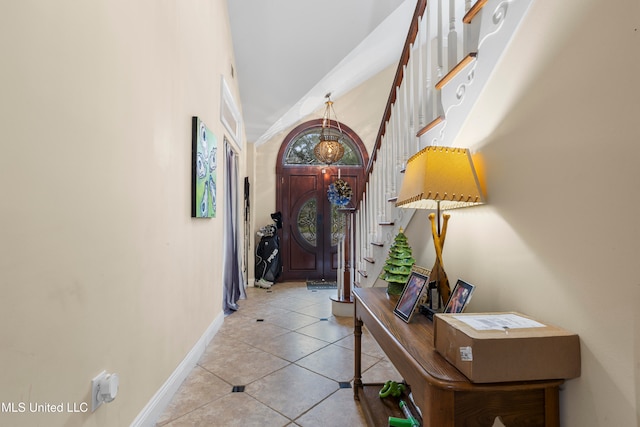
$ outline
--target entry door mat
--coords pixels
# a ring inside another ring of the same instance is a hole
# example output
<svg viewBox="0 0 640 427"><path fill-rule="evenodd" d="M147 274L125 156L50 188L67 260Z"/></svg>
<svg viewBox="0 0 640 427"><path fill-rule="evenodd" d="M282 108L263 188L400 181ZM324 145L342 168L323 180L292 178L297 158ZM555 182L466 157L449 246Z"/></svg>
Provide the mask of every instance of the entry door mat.
<svg viewBox="0 0 640 427"><path fill-rule="evenodd" d="M307 283L307 287L309 290L328 289L337 289L337 282L333 281L320 281L308 280Z"/></svg>

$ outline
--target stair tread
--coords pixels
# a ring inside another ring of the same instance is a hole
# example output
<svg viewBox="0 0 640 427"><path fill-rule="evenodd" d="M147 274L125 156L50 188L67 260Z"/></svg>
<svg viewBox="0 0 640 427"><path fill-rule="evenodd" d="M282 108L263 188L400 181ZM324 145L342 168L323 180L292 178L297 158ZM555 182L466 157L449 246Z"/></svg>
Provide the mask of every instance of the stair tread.
<svg viewBox="0 0 640 427"><path fill-rule="evenodd" d="M467 55L442 78L435 86L436 89L440 89L454 77L458 73L463 69L477 57L477 52L472 52Z"/></svg>
<svg viewBox="0 0 640 427"><path fill-rule="evenodd" d="M471 23L474 17L475 17L488 1L489 0L478 0L469 10L465 15L463 18L463 23L467 24Z"/></svg>
<svg viewBox="0 0 640 427"><path fill-rule="evenodd" d="M423 135L430 130L436 126L444 121L444 116L438 116L432 121L424 127L418 132L416 136L419 137Z"/></svg>

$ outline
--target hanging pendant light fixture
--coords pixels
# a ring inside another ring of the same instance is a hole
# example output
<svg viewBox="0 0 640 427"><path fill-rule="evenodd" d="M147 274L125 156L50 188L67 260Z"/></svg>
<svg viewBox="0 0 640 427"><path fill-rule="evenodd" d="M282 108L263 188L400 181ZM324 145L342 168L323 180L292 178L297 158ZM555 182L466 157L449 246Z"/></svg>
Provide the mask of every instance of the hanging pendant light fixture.
<svg viewBox="0 0 640 427"><path fill-rule="evenodd" d="M344 147L339 141L339 137L342 131L333 107L333 103L330 98L330 92L326 96L327 101L325 103L326 106L323 118L322 127L319 139L319 143L314 147L314 155L320 162L329 165L335 163L343 157L344 153ZM339 134L331 133L331 114L332 110Z"/></svg>

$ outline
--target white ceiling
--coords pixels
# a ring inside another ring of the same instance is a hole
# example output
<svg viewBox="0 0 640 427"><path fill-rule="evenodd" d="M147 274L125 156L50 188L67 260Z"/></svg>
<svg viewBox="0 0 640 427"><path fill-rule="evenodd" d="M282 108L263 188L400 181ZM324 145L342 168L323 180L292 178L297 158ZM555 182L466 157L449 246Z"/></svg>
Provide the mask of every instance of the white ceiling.
<svg viewBox="0 0 640 427"><path fill-rule="evenodd" d="M227 0L235 58L235 68L240 90L240 97L248 142L259 144L321 107L326 93L330 92L335 99L382 70L398 62L417 0Z"/></svg>

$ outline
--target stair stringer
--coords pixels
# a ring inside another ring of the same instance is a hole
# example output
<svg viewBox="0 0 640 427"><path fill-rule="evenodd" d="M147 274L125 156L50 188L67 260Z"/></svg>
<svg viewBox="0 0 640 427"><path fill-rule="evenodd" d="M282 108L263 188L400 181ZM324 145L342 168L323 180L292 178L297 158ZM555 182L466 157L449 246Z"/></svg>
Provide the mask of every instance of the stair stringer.
<svg viewBox="0 0 640 427"><path fill-rule="evenodd" d="M426 132L420 136L420 149L430 145L453 146L456 138L495 68L512 39L514 34L534 0L489 0L474 19L470 25L477 26L477 34L470 49L477 51L477 57L459 72L441 88L441 102L444 119L442 124Z"/></svg>

